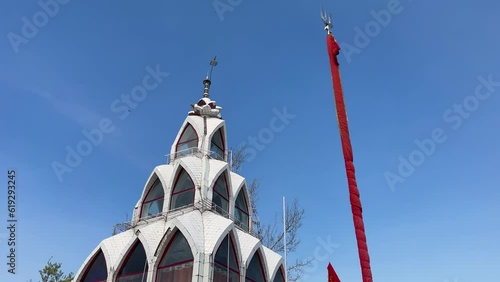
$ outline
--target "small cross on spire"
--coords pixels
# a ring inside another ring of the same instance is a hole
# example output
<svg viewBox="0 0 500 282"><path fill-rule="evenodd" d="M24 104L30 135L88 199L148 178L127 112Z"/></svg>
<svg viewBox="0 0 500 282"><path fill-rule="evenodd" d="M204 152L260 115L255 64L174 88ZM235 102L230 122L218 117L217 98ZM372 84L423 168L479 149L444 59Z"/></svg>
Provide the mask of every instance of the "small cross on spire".
<svg viewBox="0 0 500 282"><path fill-rule="evenodd" d="M211 65L210 69L206 77L203 82L204 86L205 86L204 89L203 97L207 98L209 97L209 93L211 82L211 78L213 70L214 67L217 66L218 62L216 59L216 56L211 60L209 64Z"/></svg>
<svg viewBox="0 0 500 282"><path fill-rule="evenodd" d="M212 73L214 67L217 66L218 62L216 59L216 55L210 62L211 67L209 73L208 78L211 79Z"/></svg>

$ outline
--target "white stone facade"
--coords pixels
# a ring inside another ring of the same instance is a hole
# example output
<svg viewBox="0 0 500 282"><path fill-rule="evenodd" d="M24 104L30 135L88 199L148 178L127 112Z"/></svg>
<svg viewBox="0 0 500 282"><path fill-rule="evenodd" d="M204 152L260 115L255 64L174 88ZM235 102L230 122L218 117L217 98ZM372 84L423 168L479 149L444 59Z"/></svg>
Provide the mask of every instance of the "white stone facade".
<svg viewBox="0 0 500 282"><path fill-rule="evenodd" d="M232 171L227 149L225 121L219 117L221 108L208 98L204 96L193 108L181 127L172 145L167 163L156 167L147 180L140 198L134 208L132 220L124 231L104 240L92 251L75 276L75 281L82 282L97 281L118 282L155 281L195 282L216 281L263 281L282 282L284 277L283 260L281 256L262 245L259 239L252 235L252 213L249 196L244 178ZM179 262L184 255L188 258ZM228 273L233 276L226 280Z"/></svg>

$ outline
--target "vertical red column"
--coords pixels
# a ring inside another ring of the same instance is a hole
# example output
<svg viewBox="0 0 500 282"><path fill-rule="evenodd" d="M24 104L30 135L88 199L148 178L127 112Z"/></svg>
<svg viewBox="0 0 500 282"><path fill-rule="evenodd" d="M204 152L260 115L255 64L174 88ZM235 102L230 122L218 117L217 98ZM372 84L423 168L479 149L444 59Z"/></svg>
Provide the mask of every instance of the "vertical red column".
<svg viewBox="0 0 500 282"><path fill-rule="evenodd" d="M363 282L372 282L372 276L369 256L362 214L362 207L359 192L356 181L354 163L347 118L340 75L339 64L337 59L340 49L332 34L327 34L327 42L334 92L334 97L340 133L342 147L345 163L347 177L350 197L351 208L353 216L354 225L362 274Z"/></svg>

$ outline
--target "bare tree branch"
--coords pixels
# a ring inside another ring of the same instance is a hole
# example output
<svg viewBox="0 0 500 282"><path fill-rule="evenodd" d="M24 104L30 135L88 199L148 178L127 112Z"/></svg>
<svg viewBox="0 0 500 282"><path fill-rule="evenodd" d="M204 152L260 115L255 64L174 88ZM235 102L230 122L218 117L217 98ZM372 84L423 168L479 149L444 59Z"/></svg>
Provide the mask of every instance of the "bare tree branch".
<svg viewBox="0 0 500 282"><path fill-rule="evenodd" d="M300 240L298 232L302 225L302 221L304 216L305 210L299 206L297 198L296 198L291 206L287 205L286 210L286 222L285 226L287 237L287 252L293 252L298 248L296 247L300 244ZM263 236L262 240L264 245L277 252L284 253L284 243L283 245L284 234L282 228L277 228L278 226L282 227L282 222L279 220L277 214L273 223L263 226Z"/></svg>
<svg viewBox="0 0 500 282"><path fill-rule="evenodd" d="M257 207L256 203L258 202L258 190L260 186L260 180L256 179L254 179L251 183L249 187L247 187L248 192L251 199L251 207L253 211L257 211Z"/></svg>
<svg viewBox="0 0 500 282"><path fill-rule="evenodd" d="M240 173L241 166L246 160L247 154L246 152L247 144L240 146L237 150L231 149L232 153L231 166L232 171L236 173Z"/></svg>
<svg viewBox="0 0 500 282"><path fill-rule="evenodd" d="M255 232L264 245L276 252L284 254L284 245L283 241L284 237L282 218L276 214L272 223L262 224L259 221L257 206L258 198L258 192L260 185L260 181L255 178L247 188L251 200L250 203L253 213L254 227ZM298 200L294 199L293 203L286 206L286 222L285 226L287 237L287 253L292 253L296 251L300 241L298 232L302 225L302 221L304 217L305 210L299 206ZM298 281L303 275L304 269L311 264L312 259L301 260L297 259L294 264L288 266L287 272L288 274L288 281ZM247 155L246 150L246 144L233 151L232 160L232 170L237 173L241 170L241 166L246 160Z"/></svg>
<svg viewBox="0 0 500 282"><path fill-rule="evenodd" d="M304 260L301 260L297 259L294 264L288 267L287 270L288 275L287 280L290 281L297 281L302 277L304 273L304 269L309 266L310 266L313 260L312 258L308 258Z"/></svg>
<svg viewBox="0 0 500 282"><path fill-rule="evenodd" d="M297 198L295 199L291 205L287 205L286 210L286 217L287 253L291 253L295 252L300 242L298 231L302 225L302 221L304 216L305 210L299 206ZM276 252L283 254L284 252L284 241L283 243L284 235L281 218L276 214L273 222L269 224L257 225L257 235L264 245ZM307 266L310 266L312 259L301 260L297 259L294 264L288 266L287 272L288 274L288 281L297 281L303 276L304 270ZM259 184L251 186L257 189ZM255 205L254 200L251 205ZM252 193L256 193L258 191L253 191Z"/></svg>

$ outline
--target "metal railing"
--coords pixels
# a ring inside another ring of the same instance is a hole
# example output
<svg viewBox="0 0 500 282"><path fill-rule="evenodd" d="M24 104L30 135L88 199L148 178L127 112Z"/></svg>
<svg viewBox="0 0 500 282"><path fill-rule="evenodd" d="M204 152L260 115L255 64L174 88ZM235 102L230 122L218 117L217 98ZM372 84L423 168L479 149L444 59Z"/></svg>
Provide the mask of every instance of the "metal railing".
<svg viewBox="0 0 500 282"><path fill-rule="evenodd" d="M257 237L257 234L251 230L249 230L249 226L243 223L232 215L223 209L223 208L208 200L203 200L198 203L199 208L200 207L201 212L208 210L212 211L224 217L229 219L234 222L235 226L236 227L241 230L254 236Z"/></svg>
<svg viewBox="0 0 500 282"><path fill-rule="evenodd" d="M181 150L174 153L165 155L166 159L166 164L170 164L173 160L184 157L191 156L196 156L194 157L202 158L203 156L207 156L211 159L215 159L223 161L226 161L226 156L217 152L208 150L203 150L196 147L192 147L187 149Z"/></svg>
<svg viewBox="0 0 500 282"><path fill-rule="evenodd" d="M160 220L162 218L166 221L173 218L191 211L195 210L199 210L203 213L205 211L211 211L216 213L234 222L236 228L237 228L258 238L258 236L253 230L249 230L248 226L240 221L220 207L208 200L201 200L199 202L173 210L166 212L160 213L139 219L116 224L113 230L113 235L115 235L144 224L146 224L152 221Z"/></svg>

